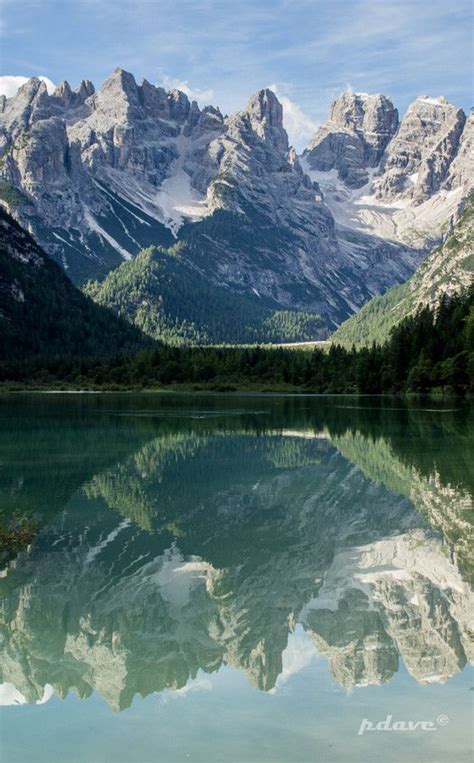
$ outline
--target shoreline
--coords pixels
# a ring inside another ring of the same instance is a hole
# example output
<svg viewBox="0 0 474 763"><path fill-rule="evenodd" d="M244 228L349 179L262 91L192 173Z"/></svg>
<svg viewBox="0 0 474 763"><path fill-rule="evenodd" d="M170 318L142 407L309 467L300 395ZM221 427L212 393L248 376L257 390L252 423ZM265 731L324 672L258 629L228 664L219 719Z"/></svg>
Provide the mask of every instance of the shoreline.
<svg viewBox="0 0 474 763"><path fill-rule="evenodd" d="M0 395L26 395L33 394L56 395L111 395L115 394L134 395L138 394L151 395L185 395L200 394L212 396L262 396L266 397L279 396L329 398L386 399L446 402L458 402L472 404L473 396L469 394L463 395L457 395L453 392L412 392L360 393L355 391L339 392L318 392L291 386L283 387L279 385L271 386L267 385L245 386L223 385L208 386L192 385L157 386L151 387L131 386L117 387L110 386L98 387L76 387L19 386L0 383Z"/></svg>

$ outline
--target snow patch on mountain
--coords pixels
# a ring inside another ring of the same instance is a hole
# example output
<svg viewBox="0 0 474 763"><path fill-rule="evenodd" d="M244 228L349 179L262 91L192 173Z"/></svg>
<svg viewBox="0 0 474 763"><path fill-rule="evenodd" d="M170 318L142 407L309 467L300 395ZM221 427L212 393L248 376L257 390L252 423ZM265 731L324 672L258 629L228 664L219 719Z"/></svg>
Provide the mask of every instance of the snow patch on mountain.
<svg viewBox="0 0 474 763"><path fill-rule="evenodd" d="M361 232L378 236L389 241L411 245L423 245L427 238L435 241L441 235L442 227L457 211L464 195L463 188L444 189L418 206L413 206L409 198L403 197L382 200L374 193L374 180L378 174L378 168L368 168L369 182L358 189L349 188L338 176L338 171L334 168L326 172L311 169L306 158L301 156L300 163L303 169L321 189L325 201L339 226ZM416 184L418 173L413 173L410 177L411 184Z"/></svg>
<svg viewBox="0 0 474 763"><path fill-rule="evenodd" d="M102 228L92 214L89 209L85 208L84 213L84 219L90 230L95 233L113 247L123 258L127 260L131 259L133 255L122 247L113 237Z"/></svg>
<svg viewBox="0 0 474 763"><path fill-rule="evenodd" d="M183 169L190 141L182 133L176 140L177 158L171 167L171 175L162 184L156 195L156 202L162 212L162 221L172 232L175 238L185 219L196 221L211 213L206 203L206 198L200 195L191 185L191 176Z"/></svg>

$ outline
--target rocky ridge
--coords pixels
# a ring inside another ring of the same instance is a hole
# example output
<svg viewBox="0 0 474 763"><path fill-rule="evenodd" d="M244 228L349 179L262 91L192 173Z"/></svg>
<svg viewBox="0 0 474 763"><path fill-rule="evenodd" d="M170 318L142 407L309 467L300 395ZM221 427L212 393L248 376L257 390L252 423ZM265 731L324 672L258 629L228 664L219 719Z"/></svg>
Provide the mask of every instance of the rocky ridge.
<svg viewBox="0 0 474 763"><path fill-rule="evenodd" d="M390 99L382 95L372 95L347 92L333 102L329 120L319 127L309 146L305 155L311 169L326 172L336 168L339 177L350 187L357 188L365 185L369 179L368 168L377 167L388 144L396 133L398 126L398 113Z"/></svg>
<svg viewBox="0 0 474 763"><path fill-rule="evenodd" d="M397 125L397 114L390 100L381 96L345 93L333 103L330 120L319 128L303 158L303 164L312 178L320 184L326 201L341 229L377 234L388 240L402 242L421 248L439 243L445 225L458 211L460 205L473 189L474 179L472 152L473 130L473 115L467 117L462 110L449 103L445 98L419 97L411 104ZM367 144L375 139L379 151L367 152ZM371 122L367 126L367 114Z"/></svg>
<svg viewBox="0 0 474 763"><path fill-rule="evenodd" d="M329 122L319 128L307 152L300 159L288 144L279 101L270 89L253 94L243 111L225 117L213 105L202 109L176 89L168 92L117 68L97 92L87 80L74 89L65 81L49 96L44 83L32 77L12 99L2 99L0 111L0 199L77 283L104 276L148 245L169 247L177 240L184 244L183 256L203 279L255 301L266 300L272 307L312 312L321 316L320 336L325 336L369 298L406 279L420 261L427 243L440 237L440 228L457 210L472 181L472 120L442 99L418 98L399 123L398 112L386 96L346 93L334 102Z"/></svg>

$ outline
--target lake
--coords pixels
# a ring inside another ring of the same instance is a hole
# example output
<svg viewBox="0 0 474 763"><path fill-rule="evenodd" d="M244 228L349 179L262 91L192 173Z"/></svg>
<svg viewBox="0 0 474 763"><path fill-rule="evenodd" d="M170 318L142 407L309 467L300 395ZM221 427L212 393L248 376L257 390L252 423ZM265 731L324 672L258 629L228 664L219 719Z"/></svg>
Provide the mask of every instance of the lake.
<svg viewBox="0 0 474 763"><path fill-rule="evenodd" d="M472 744L473 572L474 413L468 406L353 397L143 394L13 394L0 396L0 504L3 522L18 513L36 518L38 533L28 548L4 558L0 574L0 756L3 763L177 763L376 762L437 763L470 761Z"/></svg>

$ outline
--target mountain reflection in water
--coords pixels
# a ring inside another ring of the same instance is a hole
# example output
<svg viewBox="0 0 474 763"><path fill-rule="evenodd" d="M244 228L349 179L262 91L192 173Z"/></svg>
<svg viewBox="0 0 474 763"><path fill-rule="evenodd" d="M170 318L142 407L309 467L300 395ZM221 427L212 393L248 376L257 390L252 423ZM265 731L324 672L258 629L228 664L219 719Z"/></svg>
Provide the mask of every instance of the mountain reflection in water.
<svg viewBox="0 0 474 763"><path fill-rule="evenodd" d="M30 550L7 562L0 580L0 639L2 695L4 702L39 702L72 689L84 698L97 690L116 711L129 707L135 695L183 688L202 671L209 674L228 664L244 672L253 686L270 692L284 676L292 649L303 665L308 642L327 659L333 679L346 688L386 683L399 669L400 658L416 682L445 682L474 657L471 620L474 602L469 582L472 577L472 424L470 411L385 410L380 402L350 409L340 406L337 399L102 396L78 400L15 399L15 404L1 409L0 444L8 455L0 463L0 496L5 507L41 515L42 527ZM14 425L17 440L9 440Z"/></svg>

